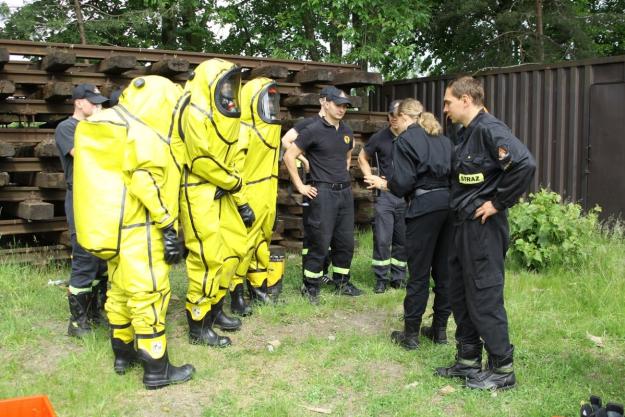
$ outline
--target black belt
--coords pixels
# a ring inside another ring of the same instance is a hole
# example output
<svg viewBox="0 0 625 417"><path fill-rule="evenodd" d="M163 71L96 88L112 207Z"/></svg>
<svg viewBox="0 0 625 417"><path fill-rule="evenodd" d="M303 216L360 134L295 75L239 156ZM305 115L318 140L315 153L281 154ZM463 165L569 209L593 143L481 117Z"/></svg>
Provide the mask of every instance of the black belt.
<svg viewBox="0 0 625 417"><path fill-rule="evenodd" d="M414 191L413 195L414 197L418 197L422 195L427 194L431 192L445 190L449 190L449 188L447 187L439 187L441 188L427 189L423 189L419 188Z"/></svg>
<svg viewBox="0 0 625 417"><path fill-rule="evenodd" d="M351 186L351 182L339 183L317 182L311 182L311 185L317 188L327 188L333 190L342 190L347 188Z"/></svg>

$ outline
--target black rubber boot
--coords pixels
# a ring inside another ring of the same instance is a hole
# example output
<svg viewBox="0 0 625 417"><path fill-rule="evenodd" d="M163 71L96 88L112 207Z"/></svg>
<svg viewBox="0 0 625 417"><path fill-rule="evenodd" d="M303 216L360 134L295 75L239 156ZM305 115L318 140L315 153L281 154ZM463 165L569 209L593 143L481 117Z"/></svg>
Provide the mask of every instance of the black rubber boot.
<svg viewBox="0 0 625 417"><path fill-rule="evenodd" d="M385 292L386 290L386 285L387 285L386 281L378 279L375 284L374 287L373 292L377 294L380 294Z"/></svg>
<svg viewBox="0 0 625 417"><path fill-rule="evenodd" d="M88 320L88 309L92 294L89 292L84 292L75 295L73 294L68 294L68 300L69 304L70 316L68 327L68 335L74 337L81 337L91 333L92 329Z"/></svg>
<svg viewBox="0 0 625 417"><path fill-rule="evenodd" d="M457 346L456 362L452 365L448 367L440 367L436 369L436 374L441 377L454 378L452 377L466 378L476 375L481 371L482 351L483 344L481 343L474 344L464 343L458 343Z"/></svg>
<svg viewBox="0 0 625 417"><path fill-rule="evenodd" d="M580 417L596 417L597 413L601 408L602 402L601 398L597 396L591 395L588 403L582 404L580 411Z"/></svg>
<svg viewBox="0 0 625 417"><path fill-rule="evenodd" d="M301 288L301 294L308 299L310 303L314 305L318 305L320 301L320 289L321 283L319 279L304 278L302 287Z"/></svg>
<svg viewBox="0 0 625 417"><path fill-rule="evenodd" d="M468 377L466 381L466 387L474 389L493 390L500 390L513 388L516 384L516 380L513 367L513 357L514 347L512 346L509 352L505 355L501 357L489 356L489 366L484 370L474 375Z"/></svg>
<svg viewBox="0 0 625 417"><path fill-rule="evenodd" d="M186 311L186 314L189 327L189 342L192 344L197 344L218 347L225 347L231 345L231 339L228 337L219 335L213 331L211 321L212 319L211 312L207 313L203 319L199 321L193 320L189 311Z"/></svg>
<svg viewBox="0 0 625 417"><path fill-rule="evenodd" d="M431 340L436 344L448 344L447 336L446 331L446 327L435 327L425 326L421 328L421 335Z"/></svg>
<svg viewBox="0 0 625 417"><path fill-rule="evenodd" d="M114 371L119 375L123 375L133 365L138 362L137 354L135 350L133 342L125 343L120 339L116 338L111 338L111 346L115 356L114 363Z"/></svg>
<svg viewBox="0 0 625 417"><path fill-rule="evenodd" d="M283 279L281 279L273 285L272 286L268 286L267 291L270 298L274 303L278 302L279 297L282 292L283 286Z"/></svg>
<svg viewBox="0 0 625 417"><path fill-rule="evenodd" d="M236 331L240 329L242 324L241 320L235 317L228 317L223 311L224 297L219 302L211 307L211 311L209 313L211 316L213 326L225 331Z"/></svg>
<svg viewBox="0 0 625 417"><path fill-rule="evenodd" d="M419 345L419 334L420 320L405 320L405 327L404 331L393 331L391 334L391 339L394 343L398 344L405 349L410 350L414 350L418 349Z"/></svg>
<svg viewBox="0 0 625 417"><path fill-rule="evenodd" d="M146 389L150 390L157 389L170 385L182 383L190 380L195 372L195 368L191 364L186 364L179 367L172 365L169 361L167 351L161 358L157 359L152 358L145 350L139 350L137 354L142 363L144 370L143 383Z"/></svg>
<svg viewBox="0 0 625 417"><path fill-rule="evenodd" d="M252 309L246 302L244 296L244 291L243 284L237 284L234 289L234 290L230 292L231 302L231 310L232 312L241 316L248 316L252 314Z"/></svg>
<svg viewBox="0 0 625 417"><path fill-rule="evenodd" d="M92 290L90 300L88 307L88 318L91 324L107 327L109 326L107 315L104 307L106 303L107 297L106 293L108 288L107 287L108 282L105 280L101 280Z"/></svg>
<svg viewBox="0 0 625 417"><path fill-rule="evenodd" d="M264 280L260 287L255 287L247 280L247 285L251 300L257 303L264 304L271 303L272 300L269 296L267 288L267 280Z"/></svg>

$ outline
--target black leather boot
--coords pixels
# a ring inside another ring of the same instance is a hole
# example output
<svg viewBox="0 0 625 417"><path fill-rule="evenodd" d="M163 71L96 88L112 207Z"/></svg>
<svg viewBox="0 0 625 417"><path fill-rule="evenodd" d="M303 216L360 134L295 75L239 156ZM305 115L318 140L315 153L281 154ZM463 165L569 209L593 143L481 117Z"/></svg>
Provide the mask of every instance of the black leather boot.
<svg viewBox="0 0 625 417"><path fill-rule="evenodd" d="M186 311L186 314L189 327L189 342L192 344L197 344L218 347L225 347L231 345L231 339L228 337L219 335L213 331L211 322L212 318L210 312L206 314L204 318L198 321L193 320L189 311Z"/></svg>
<svg viewBox="0 0 625 417"><path fill-rule="evenodd" d="M224 297L219 302L211 307L211 311L209 313L212 319L212 326L213 326L225 331L236 331L240 329L242 324L241 320L235 317L228 317L223 311Z"/></svg>
<svg viewBox="0 0 625 417"><path fill-rule="evenodd" d="M318 305L320 301L320 289L321 283L319 279L304 278L302 287L301 288L301 294L308 299L310 303L314 305Z"/></svg>
<svg viewBox="0 0 625 417"><path fill-rule="evenodd" d="M128 369L134 364L138 362L137 354L135 350L133 342L125 343L120 339L116 338L111 338L111 343L115 358L114 361L114 371L119 375L125 374Z"/></svg>
<svg viewBox="0 0 625 417"><path fill-rule="evenodd" d="M105 327L109 327L108 319L106 314L105 307L107 297L106 293L108 288L107 287L108 282L105 280L101 280L92 290L90 300L88 307L88 318L90 322L95 325L99 325Z"/></svg>
<svg viewBox="0 0 625 417"><path fill-rule="evenodd" d="M476 375L481 371L482 351L482 343L473 344L467 343L458 343L457 346L456 362L452 365L448 367L440 367L436 369L436 374L441 377L454 378L452 377L466 378Z"/></svg>
<svg viewBox="0 0 625 417"><path fill-rule="evenodd" d="M231 310L232 312L241 316L248 316L252 314L252 309L246 302L244 296L244 291L243 284L237 284L234 289L234 290L230 292L231 302Z"/></svg>
<svg viewBox="0 0 625 417"><path fill-rule="evenodd" d="M152 390L161 388L169 385L182 383L190 380L195 372L195 368L191 364L186 364L179 367L172 365L169 361L167 351L160 359L154 359L145 351L140 349L137 354L142 363L144 370L143 383L146 389Z"/></svg>
<svg viewBox="0 0 625 417"><path fill-rule="evenodd" d="M468 377L466 381L466 387L474 389L493 390L513 388L516 384L516 380L513 368L513 355L514 347L512 346L509 352L503 356L499 357L489 355L489 365L486 369Z"/></svg>
<svg viewBox="0 0 625 417"><path fill-rule="evenodd" d="M91 333L92 329L88 320L88 309L92 294L89 292L84 292L75 295L73 294L68 294L68 300L69 304L70 316L68 327L68 336L81 337Z"/></svg>
<svg viewBox="0 0 625 417"><path fill-rule="evenodd" d="M251 300L257 303L264 304L271 303L271 299L269 296L267 289L267 280L264 280L260 287L255 287L247 280L247 285Z"/></svg>
<svg viewBox="0 0 625 417"><path fill-rule="evenodd" d="M421 335L431 340L436 344L446 344L448 343L446 331L446 327L435 327L425 326L421 328Z"/></svg>
<svg viewBox="0 0 625 417"><path fill-rule="evenodd" d="M267 287L267 291L270 298L274 303L278 302L279 297L282 292L283 286L283 279L280 279L276 284Z"/></svg>
<svg viewBox="0 0 625 417"><path fill-rule="evenodd" d="M395 343L408 350L413 350L418 349L419 345L419 334L420 320L405 320L405 327L404 331L393 331L391 334L391 340Z"/></svg>

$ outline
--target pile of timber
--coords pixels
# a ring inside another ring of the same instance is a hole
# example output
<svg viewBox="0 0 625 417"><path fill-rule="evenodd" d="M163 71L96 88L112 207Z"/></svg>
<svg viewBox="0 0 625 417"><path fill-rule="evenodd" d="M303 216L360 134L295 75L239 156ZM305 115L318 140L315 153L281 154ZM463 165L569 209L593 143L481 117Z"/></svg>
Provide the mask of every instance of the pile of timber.
<svg viewBox="0 0 625 417"><path fill-rule="evenodd" d="M69 255L69 250L61 251L59 244L67 247L69 242L63 204L65 192L65 183L54 139L54 127L72 113L71 94L74 86L81 83L96 84L105 96L124 86L134 77L149 74L163 75L183 85L195 66L207 59L218 57L234 62L244 69L244 81L261 75L277 80L281 96L281 116L284 134L297 120L317 114L320 89L327 85L334 85L349 92L353 89L383 83L379 74L360 71L352 65L296 61L177 51L44 43L0 39L0 259L15 255L16 247L33 246L43 248L41 253L55 253L49 258L57 259ZM347 113L346 120L355 132L355 143L352 168L357 223L368 224L372 217L372 194L361 184L362 174L357 167L356 156L370 135L385 125L385 114L362 111L367 101L360 96L352 96L356 109ZM288 174L281 165L277 228L273 242L289 249L300 249L303 235L302 212L303 197L289 187ZM23 253L34 253L36 257L37 251L30 250Z"/></svg>

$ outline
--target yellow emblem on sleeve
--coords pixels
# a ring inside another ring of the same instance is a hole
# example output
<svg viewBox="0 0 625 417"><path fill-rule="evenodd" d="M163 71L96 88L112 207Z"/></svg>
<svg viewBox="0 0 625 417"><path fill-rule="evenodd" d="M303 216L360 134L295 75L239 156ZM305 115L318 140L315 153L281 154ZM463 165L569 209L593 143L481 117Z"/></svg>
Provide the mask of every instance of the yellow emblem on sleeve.
<svg viewBox="0 0 625 417"><path fill-rule="evenodd" d="M347 144L349 144L351 139L350 136L346 135L344 137L344 142Z"/></svg>
<svg viewBox="0 0 625 417"><path fill-rule="evenodd" d="M484 182L484 177L483 173L469 174L465 174L459 173L459 183L468 185L477 184Z"/></svg>

